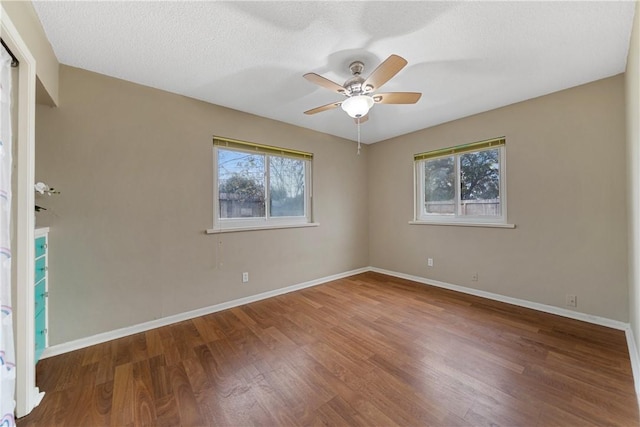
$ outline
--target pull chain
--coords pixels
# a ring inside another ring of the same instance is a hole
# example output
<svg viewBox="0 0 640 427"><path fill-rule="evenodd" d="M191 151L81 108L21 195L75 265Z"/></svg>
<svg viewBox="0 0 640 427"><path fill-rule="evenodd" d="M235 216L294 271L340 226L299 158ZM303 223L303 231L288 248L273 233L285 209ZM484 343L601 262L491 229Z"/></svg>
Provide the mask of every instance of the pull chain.
<svg viewBox="0 0 640 427"><path fill-rule="evenodd" d="M357 155L360 155L361 147L360 125L360 117L358 117L357 120L357 140L358 142Z"/></svg>

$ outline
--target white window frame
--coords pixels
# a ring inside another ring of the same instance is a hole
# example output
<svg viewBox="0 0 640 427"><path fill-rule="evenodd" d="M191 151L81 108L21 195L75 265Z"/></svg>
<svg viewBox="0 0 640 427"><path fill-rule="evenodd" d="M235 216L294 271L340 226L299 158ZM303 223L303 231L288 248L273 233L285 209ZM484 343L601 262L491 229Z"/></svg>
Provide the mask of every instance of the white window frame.
<svg viewBox="0 0 640 427"><path fill-rule="evenodd" d="M313 195L312 186L312 172L313 154L304 152L218 137L214 137L213 156L213 221L214 225L212 229L207 230L208 234L236 231L247 231L260 229L281 228L291 228L313 226L319 225L312 222L312 199ZM255 218L220 218L218 174L218 149L224 149L264 156L265 162L265 217ZM305 170L304 216L271 217L270 212L269 193L270 189L269 162L269 157L281 157L304 161ZM225 141L229 145L224 145Z"/></svg>
<svg viewBox="0 0 640 427"><path fill-rule="evenodd" d="M501 227L512 228L516 226L507 223L507 200L506 145L505 137L439 150L433 152L417 154L414 157L414 218L411 224L432 224ZM464 154L499 149L500 173L500 185L499 189L501 216L478 216L460 215L460 156ZM455 214L430 214L425 212L425 177L424 166L425 162L448 157L454 157L455 177ZM429 158L418 158L427 155Z"/></svg>

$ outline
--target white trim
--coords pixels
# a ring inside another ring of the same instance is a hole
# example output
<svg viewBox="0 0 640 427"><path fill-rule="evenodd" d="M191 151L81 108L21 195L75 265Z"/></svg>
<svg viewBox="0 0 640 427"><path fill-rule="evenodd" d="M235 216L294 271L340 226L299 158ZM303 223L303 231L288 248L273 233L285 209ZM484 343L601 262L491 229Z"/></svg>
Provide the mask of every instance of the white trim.
<svg viewBox="0 0 640 427"><path fill-rule="evenodd" d="M286 287L249 296L226 302L170 316L115 330L102 333L49 347L42 354L41 359L47 358L127 336L168 325L178 322L198 317L284 294L362 273L370 271L370 267L365 267L336 274Z"/></svg>
<svg viewBox="0 0 640 427"><path fill-rule="evenodd" d="M213 175L212 179L213 189L213 228L206 230L207 234L213 234L225 232L248 231L259 229L284 228L293 228L301 226L318 226L313 222L312 203L312 170L313 158L290 157L285 155L280 155L258 149L254 150L213 144ZM218 164L219 149L243 152L253 155L259 155L264 156L265 162L264 178L265 202L265 216L257 218L220 218L218 178L219 173ZM269 164L269 157L283 157L303 161L305 173L304 192L304 216L284 217L272 217L268 201L270 197L270 186L271 174Z"/></svg>
<svg viewBox="0 0 640 427"><path fill-rule="evenodd" d="M44 395L35 385L34 312L34 177L35 163L35 125L36 61L29 49L3 7L0 6L0 22L2 37L19 61L17 147L13 180L17 181L17 193L13 198L16 208L14 247L12 252L16 268L16 276L13 280L16 291L15 323L16 337L16 417L26 416L41 401Z"/></svg>
<svg viewBox="0 0 640 427"><path fill-rule="evenodd" d="M45 349L41 357L43 359L104 342L205 315L287 293L370 271L459 292L549 313L625 331L629 328L630 324L610 319L586 314L543 304L528 301L430 279L374 267L361 268L293 285L283 288L265 292L214 305L115 330L106 332L64 343L54 345Z"/></svg>
<svg viewBox="0 0 640 427"><path fill-rule="evenodd" d="M630 360L633 375L636 394L639 406L640 404L640 358L638 354L638 348L636 344L633 332L630 325L627 325L627 328L625 328L625 333L629 350Z"/></svg>
<svg viewBox="0 0 640 427"><path fill-rule="evenodd" d="M498 149L500 158L500 169L499 173L500 185L499 192L501 213L499 216L487 217L478 216L474 217L460 214L460 156L466 154L464 153L446 154L434 158L414 160L414 219L408 223L413 224L446 225L461 225L465 226L515 228L514 224L507 224L507 183L506 154L506 143L502 145L473 150L466 153L474 153ZM428 161L446 157L454 157L455 183L454 187L455 193L455 213L450 215L440 214L428 214L424 213L425 182L424 169L421 165Z"/></svg>
<svg viewBox="0 0 640 427"><path fill-rule="evenodd" d="M624 322L565 309L557 307L515 298L462 286L416 276L383 269L371 266L370 271L413 281L424 284L438 287L485 298L531 309L591 323L619 330L626 330L629 324Z"/></svg>
<svg viewBox="0 0 640 427"><path fill-rule="evenodd" d="M276 224L247 227L225 228L221 228L207 229L205 234L214 234L235 232L239 232L259 230L279 229L294 228L317 227L321 224L318 223L301 223L297 224Z"/></svg>
<svg viewBox="0 0 640 427"><path fill-rule="evenodd" d="M544 312L624 331L627 339L636 393L640 405L640 362L634 337L629 324L615 320L515 298L421 277L369 266L353 270L250 296L194 310L115 330L102 333L49 347L44 350L41 359L55 356L94 345L201 316L243 305L336 280L370 271L459 292Z"/></svg>
<svg viewBox="0 0 640 427"><path fill-rule="evenodd" d="M500 228L507 228L512 229L516 228L516 224L500 223L484 223L476 222L478 223L464 222L455 222L435 221L416 220L407 222L411 225L437 225L452 226L475 227Z"/></svg>
<svg viewBox="0 0 640 427"><path fill-rule="evenodd" d="M49 233L50 229L49 227L39 227L41 228L36 228L34 232L34 238L45 236Z"/></svg>

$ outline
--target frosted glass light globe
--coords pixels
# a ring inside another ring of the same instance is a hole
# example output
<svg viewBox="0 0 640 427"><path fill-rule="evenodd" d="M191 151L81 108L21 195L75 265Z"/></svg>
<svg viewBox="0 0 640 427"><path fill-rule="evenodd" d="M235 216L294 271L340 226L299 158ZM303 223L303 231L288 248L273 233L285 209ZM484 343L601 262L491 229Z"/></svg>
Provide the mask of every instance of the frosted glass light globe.
<svg viewBox="0 0 640 427"><path fill-rule="evenodd" d="M374 105L374 101L371 96L363 95L357 95L346 99L341 105L341 107L347 114L353 118L357 118L365 116L368 112L370 108Z"/></svg>

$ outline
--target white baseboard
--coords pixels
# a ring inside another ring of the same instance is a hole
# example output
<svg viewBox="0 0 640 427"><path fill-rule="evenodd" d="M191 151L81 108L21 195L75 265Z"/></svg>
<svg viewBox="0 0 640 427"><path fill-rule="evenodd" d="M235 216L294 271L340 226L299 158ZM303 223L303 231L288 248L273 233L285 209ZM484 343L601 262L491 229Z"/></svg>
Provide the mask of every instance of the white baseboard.
<svg viewBox="0 0 640 427"><path fill-rule="evenodd" d="M640 407L640 361L637 344L632 330L630 324L625 330L626 337L629 351L630 359L634 381L635 388L636 394L638 401Z"/></svg>
<svg viewBox="0 0 640 427"><path fill-rule="evenodd" d="M615 320L573 311L553 306L537 303L461 286L439 281L383 269L370 266L369 271L375 272L409 280L420 283L494 300L561 316L583 321L590 323L625 331L633 377L635 390L639 406L640 406L640 358L637 345L630 324Z"/></svg>
<svg viewBox="0 0 640 427"><path fill-rule="evenodd" d="M413 281L424 284L442 288L489 299L548 313L583 321L590 323L625 331L629 328L629 324L624 322L556 307L506 296L453 284L397 272L374 267L369 267L371 271Z"/></svg>
<svg viewBox="0 0 640 427"><path fill-rule="evenodd" d="M198 317L269 298L302 289L318 285L335 280L370 271L370 267L365 267L333 275L270 291L186 312L110 331L52 346L45 349L41 356L41 359L47 358L127 336Z"/></svg>
<svg viewBox="0 0 640 427"><path fill-rule="evenodd" d="M235 300L214 305L111 331L48 347L43 353L41 358L47 358L138 333L190 319L295 291L366 272L371 271L420 283L489 299L586 322L625 331L629 352L636 393L640 406L640 358L637 345L630 324L611 319L587 314L552 306L505 296L462 286L374 267L365 267L325 277Z"/></svg>
<svg viewBox="0 0 640 427"><path fill-rule="evenodd" d="M374 267L364 267L349 271L254 295L146 322L51 346L45 349L41 358L46 358L153 329L257 301L325 283L358 274L370 271L464 293L557 315L625 331L630 352L636 386L640 393L640 363L635 342L628 323L529 301L505 296L462 286Z"/></svg>

